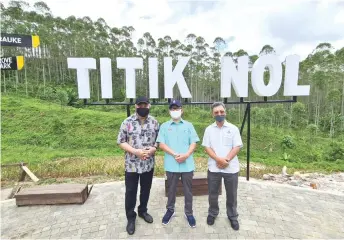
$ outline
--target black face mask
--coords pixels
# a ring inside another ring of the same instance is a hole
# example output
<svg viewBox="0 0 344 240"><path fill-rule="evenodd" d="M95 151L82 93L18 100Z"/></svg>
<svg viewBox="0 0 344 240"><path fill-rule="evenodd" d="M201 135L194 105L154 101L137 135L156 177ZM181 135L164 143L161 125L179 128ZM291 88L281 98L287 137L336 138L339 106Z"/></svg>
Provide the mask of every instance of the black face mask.
<svg viewBox="0 0 344 240"><path fill-rule="evenodd" d="M146 117L149 113L149 108L137 108L136 111L138 115L142 117Z"/></svg>

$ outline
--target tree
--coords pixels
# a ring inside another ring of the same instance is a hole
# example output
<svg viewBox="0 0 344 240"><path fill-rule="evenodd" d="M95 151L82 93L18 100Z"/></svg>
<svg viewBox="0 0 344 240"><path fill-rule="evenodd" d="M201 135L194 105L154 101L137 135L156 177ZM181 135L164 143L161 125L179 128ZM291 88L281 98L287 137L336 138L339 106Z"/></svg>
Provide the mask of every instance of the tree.
<svg viewBox="0 0 344 240"><path fill-rule="evenodd" d="M226 43L224 39L220 37L216 37L214 41L213 40L213 44L214 44L217 51L220 52L227 47Z"/></svg>
<svg viewBox="0 0 344 240"><path fill-rule="evenodd" d="M38 1L40 2L36 2L34 5L34 7L39 13L44 15L51 14L51 10L50 9L46 3L42 1Z"/></svg>
<svg viewBox="0 0 344 240"><path fill-rule="evenodd" d="M340 100L341 96L341 94L339 90L337 89L332 89L329 92L327 97L330 103L331 113L330 132L330 136L331 138L334 136L335 132L335 124L336 108L336 102L338 102Z"/></svg>
<svg viewBox="0 0 344 240"><path fill-rule="evenodd" d="M218 36L208 44L203 36L189 33L184 40L178 39L172 39L169 35L153 38L150 32L145 32L141 38L133 42L133 34L136 26L109 26L102 17L94 21L88 16L81 17L71 16L64 18L53 16L48 5L43 1L38 1L30 8L29 4L23 1L11 1L7 6L1 5L1 22L2 32L7 32L25 34L38 34L41 38L41 45L38 49L1 48L1 55L16 55L23 54L26 60L24 71L19 71L14 74L5 74L1 81L3 92L10 93L24 94L35 97L40 97L49 94L49 88L73 89L77 91L75 82L76 72L67 68L66 58L71 56L100 58L108 57L114 60L118 57L132 56L144 58L144 69L136 71L137 86L138 92L148 94L148 57L158 57L158 76L160 99L164 98L164 72L163 57L172 56L174 65L177 61L178 56L187 56L192 57L183 72L187 84L193 96L192 101L220 101L221 56L230 56L236 63L239 56L248 56L250 67L262 55L276 52L271 45L265 44L260 51L249 55L244 49L237 49L222 51L231 40ZM298 98L300 105L276 105L261 107L255 112L255 123L267 124L281 127L285 127L292 123L296 127L300 128L314 123L319 131L330 132L333 137L344 131L344 48L336 49L328 41L316 45L313 51L300 63L299 80L300 85L311 84L311 96ZM113 92L115 100L125 101L125 87L124 72L114 66L112 70L114 87ZM91 101L100 99L100 78L99 65L96 70L90 70ZM241 120L244 113L239 107L235 111L235 119ZM250 88L248 99L252 100L258 98ZM269 71L264 74L265 82L269 77ZM177 87L175 89L175 97L180 97ZM284 97L279 93L276 98ZM249 82L252 74L249 72Z"/></svg>
<svg viewBox="0 0 344 240"><path fill-rule="evenodd" d="M275 51L273 47L269 45L264 45L259 54L260 56L263 55L275 53Z"/></svg>

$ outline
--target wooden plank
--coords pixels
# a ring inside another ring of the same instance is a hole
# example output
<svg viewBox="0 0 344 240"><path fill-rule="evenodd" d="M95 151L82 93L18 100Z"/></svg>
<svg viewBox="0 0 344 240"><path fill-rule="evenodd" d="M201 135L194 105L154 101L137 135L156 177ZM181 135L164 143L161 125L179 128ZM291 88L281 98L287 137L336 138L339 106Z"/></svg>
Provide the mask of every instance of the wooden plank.
<svg viewBox="0 0 344 240"><path fill-rule="evenodd" d="M28 174L26 175L29 175L31 179L35 182L39 181L39 180L27 167L23 165L23 166L20 167Z"/></svg>
<svg viewBox="0 0 344 240"><path fill-rule="evenodd" d="M70 204L77 203L81 204L84 203L87 198L87 194L85 190L84 192L80 193L68 194L58 195L60 194L55 194L49 195L47 194L43 196L34 196L30 195L26 196L16 196L16 202L17 206L30 205L42 205L63 204Z"/></svg>
<svg viewBox="0 0 344 240"><path fill-rule="evenodd" d="M40 186L31 188L27 188L20 191L15 195L16 201L17 206L30 205L55 204L69 204L76 203L81 204L85 202L88 197L89 192L88 191L88 184L53 184L55 185Z"/></svg>
<svg viewBox="0 0 344 240"><path fill-rule="evenodd" d="M11 164L4 164L0 166L2 167L17 167L24 166L27 164L25 163L15 163Z"/></svg>
<svg viewBox="0 0 344 240"><path fill-rule="evenodd" d="M37 194L48 194L59 193L57 194L66 193L80 192L83 190L87 187L87 184L54 184L50 185L40 186L29 188L24 189L17 194L18 195Z"/></svg>

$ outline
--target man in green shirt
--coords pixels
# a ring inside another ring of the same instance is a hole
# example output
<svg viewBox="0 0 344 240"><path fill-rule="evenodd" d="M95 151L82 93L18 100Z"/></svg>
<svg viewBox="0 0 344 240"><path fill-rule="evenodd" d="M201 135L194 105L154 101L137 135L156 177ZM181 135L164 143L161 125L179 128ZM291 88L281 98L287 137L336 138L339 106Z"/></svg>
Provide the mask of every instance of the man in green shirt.
<svg viewBox="0 0 344 240"><path fill-rule="evenodd" d="M169 107L171 119L161 125L156 142L159 143L159 147L165 152L164 159L164 168L166 172L168 184L168 192L167 211L162 220L163 225L167 225L174 214L176 196L177 184L180 177L183 185L185 200L185 205L184 209L186 218L190 227L196 227L196 221L193 215L192 204L193 199L192 190L192 180L195 167L193 153L196 147L196 143L200 141L200 140L193 126L193 124L181 118L183 112L181 103L177 100L172 100Z"/></svg>

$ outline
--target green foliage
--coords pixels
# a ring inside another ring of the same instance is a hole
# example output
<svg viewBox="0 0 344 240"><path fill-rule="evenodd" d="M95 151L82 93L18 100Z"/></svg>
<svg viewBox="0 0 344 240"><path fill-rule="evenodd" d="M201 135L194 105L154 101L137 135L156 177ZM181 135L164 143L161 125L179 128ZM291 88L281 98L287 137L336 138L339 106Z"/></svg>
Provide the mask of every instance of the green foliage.
<svg viewBox="0 0 344 240"><path fill-rule="evenodd" d="M333 128L337 130L335 135L340 135L342 131L343 133L344 131L344 116L343 116L339 114L330 115L330 114L320 118L319 125L320 130L324 132L329 132L331 128L331 122L332 120Z"/></svg>
<svg viewBox="0 0 344 240"><path fill-rule="evenodd" d="M306 111L304 103L298 102L292 105L292 114L293 112L292 119L292 126L296 128L298 128L305 127L307 123L306 115Z"/></svg>
<svg viewBox="0 0 344 240"><path fill-rule="evenodd" d="M82 107L82 101L77 99L76 71L67 68L67 57L92 57L98 59L102 57L143 57L143 70L136 70L136 95L149 95L149 74L148 57L154 57L158 58L159 101L165 101L164 96L164 69L163 58L167 56L172 57L174 67L178 60L178 56L191 56L190 60L183 72L187 84L193 97L191 101L220 101L221 55L217 50L228 43L220 36L216 37L209 45L202 36L189 33L184 41L180 39L172 39L169 35L155 39L147 32L134 44L132 36L135 31L135 26L109 26L103 18L93 22L90 17L77 18L73 15L65 18L53 16L49 7L45 2L37 2L31 5L23 1L10 1L9 6L2 8L2 32L9 32L23 34L39 34L41 42L38 51L42 56L36 57L20 48L2 48L3 55L23 55L31 60L25 62L25 71L11 72L4 72L1 84L3 92L29 96L56 102L63 106L69 106ZM298 98L299 103L291 105L283 104L252 108L252 121L259 127L292 127L296 130L313 123L322 131L327 131L331 136L343 134L344 130L344 123L337 124L335 118L344 116L344 88L343 55L344 49L333 49L330 43L318 43L316 47L300 65L299 80L301 84L311 84L310 96ZM126 100L125 72L117 68L115 63L112 70L113 82L113 101L121 102ZM91 102L101 100L99 63L97 59L97 70L90 71ZM254 63L261 54L277 53L269 43L263 45L261 51L249 56L250 62ZM229 112L232 120L239 121L243 116L244 110L238 106L233 106ZM244 48L225 53L236 61L239 56L249 55ZM262 100L254 92L249 84L249 96L246 100ZM331 113L330 124L326 123L320 126L320 119L326 118ZM284 99L282 88L273 98L277 99ZM179 90L175 87L172 94L177 98L181 98ZM264 74L264 83L268 82L270 74L267 70ZM206 111L197 115L201 119L209 116ZM161 109L161 113L166 114L167 109ZM283 72L286 70L283 64Z"/></svg>
<svg viewBox="0 0 344 240"><path fill-rule="evenodd" d="M88 107L83 109L65 106L62 110L59 104L41 100L23 97L2 95L2 143L1 147L3 163L12 163L22 161L28 162L35 170L47 172L49 170L40 170L39 166L47 166L46 164L68 158L83 158L87 159L113 157L122 158L124 153L116 144L118 131L121 123L126 117L126 108L118 106ZM319 134L313 137L311 142L306 138L308 131L278 128L258 128L257 124L251 123L251 161L260 162L266 165L276 167L288 166L300 169L337 170L344 170L344 162L342 161L343 145L331 145L331 141L344 142L344 136L338 136L332 140ZM215 120L211 117L209 108L202 109L185 106L183 119L192 122L201 141L206 127ZM68 176L73 175L76 170L82 175L87 174L98 174L104 170L96 169L96 160L88 164L86 160L81 163L84 167L71 165L61 166L52 165L55 176ZM151 113L162 123L170 119L168 113L167 106L152 106ZM242 136L244 146L239 154L239 160L246 161L246 126ZM207 156L199 143L195 153L195 157L202 157L203 166L206 162ZM111 170L110 166L105 168L107 173L121 176L123 168L121 164L118 168ZM241 124L232 120L235 116L227 115L227 119L240 128ZM157 169L162 172L162 165L157 165ZM158 156L164 155L159 149ZM134 111L133 106L130 113Z"/></svg>
<svg viewBox="0 0 344 240"><path fill-rule="evenodd" d="M296 145L294 141L293 137L292 137L288 135L286 136L284 136L281 142L281 145L284 150L288 149L292 149L295 148Z"/></svg>
<svg viewBox="0 0 344 240"><path fill-rule="evenodd" d="M327 150L324 154L324 158L328 161L340 161L342 164L344 161L344 144L342 143L336 142L332 142Z"/></svg>
<svg viewBox="0 0 344 240"><path fill-rule="evenodd" d="M77 101L77 96L74 89L65 87L64 88L60 87L46 87L43 91L39 91L38 93L38 97L43 100L48 100L52 102L58 102L62 106L71 105L69 106L74 105Z"/></svg>
<svg viewBox="0 0 344 240"><path fill-rule="evenodd" d="M315 134L316 134L316 133L318 129L318 127L314 124L310 124L306 126L308 127L306 128L310 135L311 136Z"/></svg>
<svg viewBox="0 0 344 240"><path fill-rule="evenodd" d="M62 106L67 104L69 99L67 98L69 97L67 92L66 91L62 89L58 89L56 92L56 96L59 101L61 105Z"/></svg>
<svg viewBox="0 0 344 240"><path fill-rule="evenodd" d="M190 56L191 58L183 72L185 79L193 97L191 101L204 101L211 102L220 100L221 54L215 50L226 43L221 37L217 37L213 43L207 44L203 37L191 33L187 35L186 41L172 39L169 35L155 40L149 32L145 32L137 44L132 42L132 36L135 30L133 26L109 26L102 18L95 21L88 17L78 18L71 16L66 18L54 17L46 3L38 2L31 6L23 1L10 1L9 7L2 7L2 31L21 34L39 34L41 41L39 50L41 57L32 56L31 51L23 71L4 72L1 79L2 103L2 161L10 162L26 159L31 163L40 163L66 157L82 157L123 155L123 152L116 146L116 136L120 124L126 116L126 106L84 106L82 101L77 96L76 71L67 68L67 57L92 57L98 59L102 57L143 57L143 69L136 71L136 95L149 95L149 74L148 57L158 57L158 74L160 101L164 101L164 72L163 57L168 56L172 57L174 67L179 56ZM251 108L252 132L252 160L276 166L303 167L331 170L344 170L341 158L341 146L330 145L331 142L344 142L344 81L343 64L344 48L332 50L331 43L320 43L304 61L300 61L299 84L311 84L310 96L298 98L299 103L291 104L257 105ZM214 121L211 115L209 106L185 106L183 118L193 123L201 139L205 128ZM126 98L124 71L117 68L115 63L112 70L113 82L113 102L129 102ZM99 63L96 70L90 71L91 102L102 100L100 83ZM226 119L239 126L245 112L243 106L229 105ZM161 122L169 120L168 106L152 106L151 113ZM28 56L24 48L2 48L3 55L21 55ZM249 55L243 48L236 51L225 53L236 61L239 56ZM271 45L265 43L259 55L276 52ZM262 100L249 86L249 96L246 100ZM283 88L272 98L283 99ZM179 90L176 86L172 93L177 98L181 98ZM240 159L245 160L246 150L244 147L240 153ZM199 146L196 151L197 156L206 156ZM249 57L252 64L258 57L258 53ZM268 81L270 73L264 72L264 82ZM93 165L87 171L96 172ZM133 105L129 109L134 112ZM244 143L247 138L243 134Z"/></svg>

